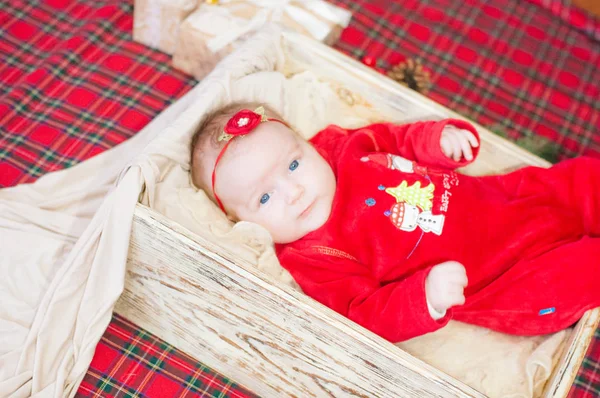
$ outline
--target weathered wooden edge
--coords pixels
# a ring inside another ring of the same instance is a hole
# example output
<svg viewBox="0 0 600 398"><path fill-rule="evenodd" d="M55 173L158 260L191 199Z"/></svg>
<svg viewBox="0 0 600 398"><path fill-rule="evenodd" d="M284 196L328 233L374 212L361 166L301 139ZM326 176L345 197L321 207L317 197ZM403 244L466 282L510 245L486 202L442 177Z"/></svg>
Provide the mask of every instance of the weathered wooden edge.
<svg viewBox="0 0 600 398"><path fill-rule="evenodd" d="M559 362L556 366L552 377L547 384L543 396L547 398L564 398L568 395L587 352L589 346L600 323L600 307L592 310L587 311L578 323L570 337Z"/></svg>
<svg viewBox="0 0 600 398"><path fill-rule="evenodd" d="M417 93L394 82L390 79L347 57L317 43L308 43L304 37L298 35L285 33L286 39L300 44L304 47L309 47L317 56L339 65L343 65L345 70L357 77L395 95L406 98L429 108L433 114L461 119L465 118ZM551 381L547 386L545 396L560 397L566 396L578 370L585 353L600 319L600 310L588 311L578 324L570 339L567 349L555 371ZM544 166L548 166L547 162L492 133L483 127L471 121L477 127L481 134L482 141L486 141L493 146L520 159L523 163Z"/></svg>
<svg viewBox="0 0 600 398"><path fill-rule="evenodd" d="M406 384L395 384L391 382L386 387L394 396L403 397L408 386L418 386L420 397L485 397L481 393L412 356L390 343L301 293L288 286L279 284L249 263L209 239L195 234L151 209L138 204L134 213L134 226L132 233L130 246L136 243L136 227L148 228L152 226L153 235L159 241L161 234L168 234L169 239L178 240L182 246L188 245L220 265L219 271L238 281L249 283L253 292L263 290L277 297L276 303L279 309L282 304L292 306L299 319L307 319L324 325L311 341L327 342L327 335L340 335L340 339L333 342L329 340L328 344L340 344L341 349L345 347L361 347L363 354L368 351L369 365L363 372L374 372L373 377L382 369L389 369L398 374L399 369L404 369L414 376L419 375L418 379L406 379ZM243 369L222 367L223 361L204 362L203 351L194 350L194 344L185 345L180 338L176 347L201 360L207 365L224 374L235 379ZM135 314L129 313L133 321L173 345L169 338L170 325L158 328L138 322L143 318L136 318ZM294 383L294 367L287 363L280 365L287 370L277 377L290 383ZM117 307L126 308L132 304L127 302L129 296L124 293ZM186 341L197 341L203 337L191 331ZM153 317L163 317L168 320L165 314L160 312L160 308L154 308ZM130 260L128 264L128 273L135 264ZM197 297L202 297L202 288L197 288ZM150 298L154 292L144 291L143 293ZM310 361L304 360L306 366L312 366ZM306 352L307 357L315 354ZM338 362L333 357L330 362ZM204 264L195 264L197 268ZM273 306L271 302L265 305ZM389 364L394 364L391 369Z"/></svg>

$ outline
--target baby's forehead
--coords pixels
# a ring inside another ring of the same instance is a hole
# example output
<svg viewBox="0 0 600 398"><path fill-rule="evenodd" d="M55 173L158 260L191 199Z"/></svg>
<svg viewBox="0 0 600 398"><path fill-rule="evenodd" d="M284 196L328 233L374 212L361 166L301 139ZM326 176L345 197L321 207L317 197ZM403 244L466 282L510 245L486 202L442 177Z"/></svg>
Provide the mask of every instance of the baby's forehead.
<svg viewBox="0 0 600 398"><path fill-rule="evenodd" d="M290 150L297 146L299 142L299 138L295 132L283 124L276 122L262 123L251 133L247 136L236 138L228 152L234 157L242 156L246 154L256 153L262 156L276 155L280 155L282 151Z"/></svg>

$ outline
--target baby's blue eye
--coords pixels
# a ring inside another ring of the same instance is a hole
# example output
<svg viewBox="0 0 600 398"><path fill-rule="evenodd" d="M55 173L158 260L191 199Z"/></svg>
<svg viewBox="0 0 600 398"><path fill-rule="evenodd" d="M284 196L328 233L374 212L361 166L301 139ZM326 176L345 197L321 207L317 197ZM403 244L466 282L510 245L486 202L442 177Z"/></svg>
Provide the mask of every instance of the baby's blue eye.
<svg viewBox="0 0 600 398"><path fill-rule="evenodd" d="M289 170L293 171L299 166L299 162L296 160L295 160L290 164L289 169Z"/></svg>
<svg viewBox="0 0 600 398"><path fill-rule="evenodd" d="M270 195L269 194L265 194L261 197L260 202L261 204L265 204L270 199Z"/></svg>

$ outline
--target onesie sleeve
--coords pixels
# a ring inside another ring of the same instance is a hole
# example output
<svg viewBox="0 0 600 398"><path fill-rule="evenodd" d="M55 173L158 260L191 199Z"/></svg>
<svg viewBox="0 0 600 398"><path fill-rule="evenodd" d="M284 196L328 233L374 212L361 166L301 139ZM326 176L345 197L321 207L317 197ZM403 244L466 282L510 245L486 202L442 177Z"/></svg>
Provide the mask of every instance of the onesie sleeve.
<svg viewBox="0 0 600 398"><path fill-rule="evenodd" d="M446 325L453 315L451 309L440 319L434 321L429 312L425 292L425 280L431 267L420 270L402 280L385 284L380 283L371 274L369 269L354 259L337 256L307 254L305 251L287 250L279 256L282 265L288 269L305 294L393 343L405 340L434 331Z"/></svg>
<svg viewBox="0 0 600 398"><path fill-rule="evenodd" d="M356 130L351 130L350 135L362 133L368 136L371 142L365 141L365 145L372 148L361 148L361 150L393 153L426 165L442 168L453 169L465 166L472 162L463 158L457 162L445 155L442 150L440 144L441 135L444 127L449 124L461 129L470 130L480 142L478 132L470 123L456 119L446 119L439 121L429 121L400 125L388 123L375 124ZM478 154L479 146L473 149L474 160Z"/></svg>

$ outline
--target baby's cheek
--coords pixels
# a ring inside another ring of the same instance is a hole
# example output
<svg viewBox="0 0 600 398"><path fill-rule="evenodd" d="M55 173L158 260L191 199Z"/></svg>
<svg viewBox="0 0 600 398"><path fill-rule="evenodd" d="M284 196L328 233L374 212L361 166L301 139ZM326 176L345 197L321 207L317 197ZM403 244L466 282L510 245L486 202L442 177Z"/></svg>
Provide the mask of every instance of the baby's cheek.
<svg viewBox="0 0 600 398"><path fill-rule="evenodd" d="M281 230L281 226L279 220L278 222L278 217L269 216L267 217L262 217L259 223L260 224L266 228L269 232L276 233Z"/></svg>

